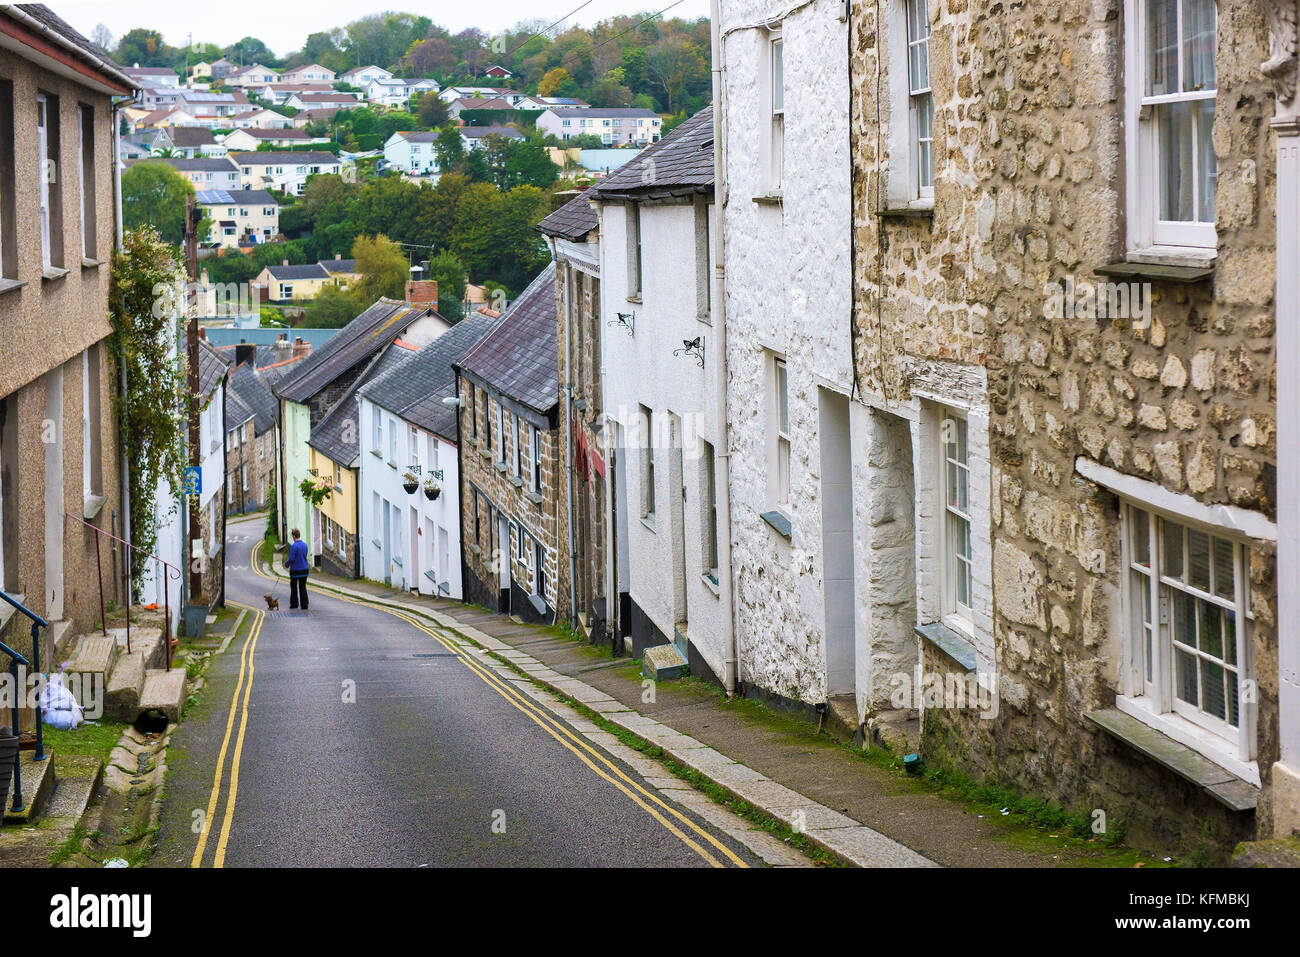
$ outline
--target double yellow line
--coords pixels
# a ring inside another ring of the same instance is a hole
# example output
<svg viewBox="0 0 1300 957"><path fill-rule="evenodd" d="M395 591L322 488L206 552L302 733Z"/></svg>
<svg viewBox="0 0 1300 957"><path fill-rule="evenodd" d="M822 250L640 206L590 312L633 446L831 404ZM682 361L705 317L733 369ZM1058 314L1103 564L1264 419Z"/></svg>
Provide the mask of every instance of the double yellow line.
<svg viewBox="0 0 1300 957"><path fill-rule="evenodd" d="M489 686L543 729L600 777L612 785L713 867L725 867L726 863L710 851L710 847L735 866L748 867L747 863L724 844L686 815L632 778L593 745L478 660L466 654L462 647L410 614L383 605L351 598L331 591L324 594L333 599L382 611L405 622L434 639ZM258 564L256 547L251 558L252 570L261 577L274 580L279 577L264 572ZM233 787L222 839L228 827L234 792ZM237 774L238 750L233 773ZM260 630L260 616L257 625Z"/></svg>
<svg viewBox="0 0 1300 957"><path fill-rule="evenodd" d="M202 866L209 835L217 811L227 755L237 712L240 716L231 765L229 785L224 815L216 843L213 867L223 868L238 790L239 771L248 718L248 705L254 673L254 652L265 618L265 612L233 602L253 615L252 624L241 650L240 671L233 695L224 735L218 756L214 779L199 838L190 866L196 868ZM240 702L241 689L244 697Z"/></svg>

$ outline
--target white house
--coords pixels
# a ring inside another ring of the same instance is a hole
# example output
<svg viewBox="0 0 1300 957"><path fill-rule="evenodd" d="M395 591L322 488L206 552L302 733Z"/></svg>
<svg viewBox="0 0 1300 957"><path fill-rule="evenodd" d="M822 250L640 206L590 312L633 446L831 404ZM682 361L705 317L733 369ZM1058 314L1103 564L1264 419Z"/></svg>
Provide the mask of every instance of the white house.
<svg viewBox="0 0 1300 957"><path fill-rule="evenodd" d="M279 82L280 74L276 71L258 64L254 64L234 70L224 77L224 84L228 87L257 87L272 83Z"/></svg>
<svg viewBox="0 0 1300 957"><path fill-rule="evenodd" d="M422 594L462 599L457 409L443 404L442 398L457 396L453 365L498 322L484 314L468 318L417 349L411 346L409 358L363 385L358 392L361 444L358 510L360 514L362 575ZM412 493L405 488L413 477L417 486Z"/></svg>
<svg viewBox="0 0 1300 957"><path fill-rule="evenodd" d="M485 145L491 136L511 140L521 140L525 138L519 131L507 126L494 125L483 127L461 127L459 131L464 149L477 149Z"/></svg>
<svg viewBox="0 0 1300 957"><path fill-rule="evenodd" d="M394 75L389 71L374 65L369 65L364 67L353 68L340 75L337 79L349 85L364 89L369 81L376 79L391 79Z"/></svg>
<svg viewBox="0 0 1300 957"><path fill-rule="evenodd" d="M708 108L685 121L672 134L593 187L588 194L600 217L601 343L606 447L613 450L606 468L606 501L613 503L608 540L618 547L607 551L609 593L627 597L614 604L630 610L630 621L616 610L618 628L637 657L648 647L672 644L679 655L668 664L691 662L693 673L704 666L723 682L734 668L729 626L731 591L724 460L727 446L722 397L725 370L712 259L718 212L713 201L714 173L712 111Z"/></svg>
<svg viewBox="0 0 1300 957"><path fill-rule="evenodd" d="M308 110L334 108L339 109L349 109L358 107L361 101L354 94L342 92L305 92L291 94L282 105L298 110Z"/></svg>
<svg viewBox="0 0 1300 957"><path fill-rule="evenodd" d="M364 85L364 96L366 100L375 105L387 108L405 108L409 102L411 95L411 90L405 81L399 78L374 78Z"/></svg>
<svg viewBox="0 0 1300 957"><path fill-rule="evenodd" d="M393 134L384 144L384 157L390 166L407 173L421 175L437 172L434 148L439 134L435 131L399 132Z"/></svg>
<svg viewBox="0 0 1300 957"><path fill-rule="evenodd" d="M439 97L445 103L450 104L458 99L506 97L515 92L505 88L489 87L455 86L450 86L439 92Z"/></svg>
<svg viewBox="0 0 1300 957"><path fill-rule="evenodd" d="M331 84L335 81L336 75L334 71L315 63L286 70L280 76L280 82L296 84L317 84L322 83Z"/></svg>
<svg viewBox="0 0 1300 957"><path fill-rule="evenodd" d="M604 144L613 146L627 144L646 145L660 140L663 119L652 110L631 108L549 107L537 117L536 124L538 129L561 140L565 140L581 135L598 135Z"/></svg>
<svg viewBox="0 0 1300 957"><path fill-rule="evenodd" d="M269 109L255 108L228 117L227 126L236 129L289 129L294 127L294 121L289 117Z"/></svg>
<svg viewBox="0 0 1300 957"><path fill-rule="evenodd" d="M743 637L739 680L790 701L830 704L856 728L868 705L881 703L873 677L910 669L916 662L915 637L889 632L905 615L871 615L892 597L871 592L871 563L915 560L888 537L909 527L912 503L889 499L886 474L874 491L867 488L868 459L894 462L910 442L905 418L887 423L854 396L850 338L852 267L847 57L826 52L846 50L848 26L829 5L792 6L772 0L738 0L723 5L721 21L711 25L722 36L723 118L723 166L728 197L722 220L725 273L730 490L737 633ZM900 516L887 529L883 514Z"/></svg>
<svg viewBox="0 0 1300 957"><path fill-rule="evenodd" d="M229 158L223 157L200 158L150 157L136 162L164 163L176 170L198 190L230 190L239 188L239 170Z"/></svg>
<svg viewBox="0 0 1300 957"><path fill-rule="evenodd" d="M248 152L232 153L230 157L236 167L243 187L254 189L275 189L299 196L305 187L308 176L318 174L340 174L344 163L331 153L320 151L305 152Z"/></svg>
<svg viewBox="0 0 1300 957"><path fill-rule="evenodd" d="M143 87L177 87L181 86L179 75L172 69L165 67L141 67L137 66L122 68L122 72L136 81Z"/></svg>
<svg viewBox="0 0 1300 957"><path fill-rule="evenodd" d="M304 147L314 143L326 142L325 138L312 138L305 130L293 128L269 129L250 127L234 130L223 137L222 143L228 150L239 151L255 151L262 143L284 147Z"/></svg>

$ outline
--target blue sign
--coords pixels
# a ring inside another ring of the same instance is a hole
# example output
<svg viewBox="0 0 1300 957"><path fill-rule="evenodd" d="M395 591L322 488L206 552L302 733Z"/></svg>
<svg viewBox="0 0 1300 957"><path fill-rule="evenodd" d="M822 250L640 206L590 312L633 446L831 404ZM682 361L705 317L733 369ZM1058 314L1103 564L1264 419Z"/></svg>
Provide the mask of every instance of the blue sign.
<svg viewBox="0 0 1300 957"><path fill-rule="evenodd" d="M202 491L202 485L201 468L197 466L190 466L185 468L184 485L184 492L188 495L201 495Z"/></svg>

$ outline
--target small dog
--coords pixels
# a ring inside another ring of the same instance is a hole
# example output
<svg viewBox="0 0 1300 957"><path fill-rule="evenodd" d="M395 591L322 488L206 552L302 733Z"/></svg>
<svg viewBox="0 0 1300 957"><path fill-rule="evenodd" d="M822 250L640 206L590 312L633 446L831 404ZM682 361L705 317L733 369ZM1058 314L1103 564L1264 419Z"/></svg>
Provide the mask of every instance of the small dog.
<svg viewBox="0 0 1300 957"><path fill-rule="evenodd" d="M269 595L264 595L264 599L267 605L268 610L279 610L279 603L277 599L268 594Z"/></svg>

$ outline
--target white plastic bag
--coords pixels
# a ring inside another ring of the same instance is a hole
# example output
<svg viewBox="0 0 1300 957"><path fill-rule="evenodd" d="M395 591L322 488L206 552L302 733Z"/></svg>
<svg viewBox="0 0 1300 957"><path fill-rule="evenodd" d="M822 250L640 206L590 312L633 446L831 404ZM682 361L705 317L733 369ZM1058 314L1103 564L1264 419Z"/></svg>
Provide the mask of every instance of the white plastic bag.
<svg viewBox="0 0 1300 957"><path fill-rule="evenodd" d="M48 675L41 697L44 723L61 730L71 730L79 726L84 721L83 710L69 690L64 686L61 674Z"/></svg>

